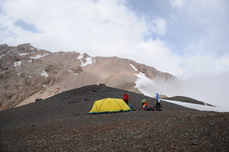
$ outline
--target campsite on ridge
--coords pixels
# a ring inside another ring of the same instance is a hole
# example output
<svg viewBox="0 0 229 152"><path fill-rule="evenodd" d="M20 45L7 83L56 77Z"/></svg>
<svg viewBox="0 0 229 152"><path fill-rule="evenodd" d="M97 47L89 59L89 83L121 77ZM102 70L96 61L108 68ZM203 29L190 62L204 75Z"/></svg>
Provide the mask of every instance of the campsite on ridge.
<svg viewBox="0 0 229 152"><path fill-rule="evenodd" d="M50 98L32 103L19 107L3 111L0 111L0 143L1 151L93 151L170 151L228 151L229 131L228 125L229 121L229 113L204 112L161 101L163 107L163 111L145 111L141 110L141 100L144 98L148 100L150 105L156 104L156 99L132 92L128 92L129 96L129 103L138 109L134 111L115 113L91 115L87 113L92 109L94 101L106 98L121 98L126 91L119 89L108 87L104 85L91 85L68 91L58 94Z"/></svg>

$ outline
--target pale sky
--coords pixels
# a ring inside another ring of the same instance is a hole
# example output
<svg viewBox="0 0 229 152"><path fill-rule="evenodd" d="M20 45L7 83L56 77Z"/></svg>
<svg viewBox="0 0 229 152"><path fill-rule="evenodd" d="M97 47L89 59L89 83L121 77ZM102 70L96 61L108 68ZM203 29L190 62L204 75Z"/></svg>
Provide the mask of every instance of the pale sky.
<svg viewBox="0 0 229 152"><path fill-rule="evenodd" d="M218 87L228 91L229 79L229 0L43 0L0 0L0 44L4 43L15 46L24 43L30 43L37 48L44 49L51 51L75 51L83 53L86 52L90 55L95 56L116 56L130 59L156 68L161 71L170 73L184 80L198 78L208 76L210 80L204 84L211 82L218 83L218 78L222 78L218 84L223 83Z"/></svg>

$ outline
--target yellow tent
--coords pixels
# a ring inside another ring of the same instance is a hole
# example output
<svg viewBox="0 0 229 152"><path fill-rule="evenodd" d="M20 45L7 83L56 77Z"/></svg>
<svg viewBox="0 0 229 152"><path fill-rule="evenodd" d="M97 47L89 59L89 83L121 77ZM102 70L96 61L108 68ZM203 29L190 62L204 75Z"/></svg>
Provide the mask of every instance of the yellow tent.
<svg viewBox="0 0 229 152"><path fill-rule="evenodd" d="M129 111L131 110L129 106L125 103L123 99L109 98L105 98L107 99L103 99L95 101L91 110L90 112L89 110L89 114L104 113L114 112Z"/></svg>

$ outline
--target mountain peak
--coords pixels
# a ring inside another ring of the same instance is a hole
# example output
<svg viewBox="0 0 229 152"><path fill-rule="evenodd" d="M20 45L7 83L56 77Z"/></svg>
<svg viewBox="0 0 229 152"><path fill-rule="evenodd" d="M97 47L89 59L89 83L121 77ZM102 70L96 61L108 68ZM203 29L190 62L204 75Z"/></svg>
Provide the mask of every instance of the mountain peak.
<svg viewBox="0 0 229 152"><path fill-rule="evenodd" d="M31 44L27 43L13 47L6 45L1 45L0 50L1 63L0 82L0 109L2 110L29 103L34 102L36 98L40 98L45 99L62 92L87 85L98 84L104 84L108 86L131 91L139 93L139 92L143 93L142 90L150 84L143 84L146 83L154 84L155 78L159 77L162 79L173 79L174 76L159 71L152 67L137 63L128 59L124 59L116 57L92 57L86 53L81 54L76 52L57 52L53 53L44 50L40 50L34 47ZM151 89L156 90L156 86L151 86ZM154 94L153 90L149 92ZM134 70L133 65L136 69Z"/></svg>

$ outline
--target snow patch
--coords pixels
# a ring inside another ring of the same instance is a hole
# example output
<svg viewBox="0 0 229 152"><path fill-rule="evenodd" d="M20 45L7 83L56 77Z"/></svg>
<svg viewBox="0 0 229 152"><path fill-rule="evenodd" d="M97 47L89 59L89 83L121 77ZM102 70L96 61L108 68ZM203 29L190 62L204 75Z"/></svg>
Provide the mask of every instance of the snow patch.
<svg viewBox="0 0 229 152"><path fill-rule="evenodd" d="M95 61L92 57L88 57L84 59L87 61L83 61L84 57L83 58L84 54L81 54L76 58L80 60L81 64L81 66L86 66L91 65L96 62Z"/></svg>
<svg viewBox="0 0 229 152"><path fill-rule="evenodd" d="M0 57L0 59L6 55L4 54L3 53Z"/></svg>
<svg viewBox="0 0 229 152"><path fill-rule="evenodd" d="M81 66L84 66L91 65L95 62L94 61L92 57L87 57L86 60L86 62L83 62L81 59Z"/></svg>
<svg viewBox="0 0 229 152"><path fill-rule="evenodd" d="M131 63L130 66L137 72L138 72L137 68L133 65Z"/></svg>
<svg viewBox="0 0 229 152"><path fill-rule="evenodd" d="M28 53L19 53L19 56L24 56L30 54Z"/></svg>
<svg viewBox="0 0 229 152"><path fill-rule="evenodd" d="M139 73L134 75L138 76L137 77L137 80L135 82L136 86L135 84L135 88L139 89L137 90L139 91L143 94L147 96L153 97L152 92L148 91L153 89L151 88L155 86L155 82L151 79L147 77L144 73L138 71L136 67L134 65L130 64L131 67L137 72Z"/></svg>
<svg viewBox="0 0 229 152"><path fill-rule="evenodd" d="M41 76L45 77L46 79L49 75L43 70L41 74Z"/></svg>
<svg viewBox="0 0 229 152"><path fill-rule="evenodd" d="M28 60L29 63L32 63L32 60Z"/></svg>
<svg viewBox="0 0 229 152"><path fill-rule="evenodd" d="M18 62L14 62L14 67L20 66L22 62L20 61L16 61Z"/></svg>
<svg viewBox="0 0 229 152"><path fill-rule="evenodd" d="M70 72L75 74L73 75L78 75L80 74L76 73L70 69L71 70L67 70Z"/></svg>
<svg viewBox="0 0 229 152"><path fill-rule="evenodd" d="M80 54L77 58L77 59L82 60L83 59L83 55L85 54Z"/></svg>
<svg viewBox="0 0 229 152"><path fill-rule="evenodd" d="M44 54L43 55L41 54L40 54L33 57L29 57L32 59L39 59L44 57L50 54L48 53Z"/></svg>
<svg viewBox="0 0 229 152"><path fill-rule="evenodd" d="M229 107L220 107L218 106L216 107L205 105L196 104L183 102L179 101L172 100L158 99L163 102L163 101L168 102L170 103L179 105L185 107L198 110L203 111L208 111L223 112L229 112Z"/></svg>

